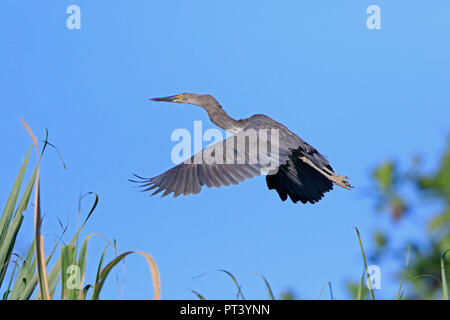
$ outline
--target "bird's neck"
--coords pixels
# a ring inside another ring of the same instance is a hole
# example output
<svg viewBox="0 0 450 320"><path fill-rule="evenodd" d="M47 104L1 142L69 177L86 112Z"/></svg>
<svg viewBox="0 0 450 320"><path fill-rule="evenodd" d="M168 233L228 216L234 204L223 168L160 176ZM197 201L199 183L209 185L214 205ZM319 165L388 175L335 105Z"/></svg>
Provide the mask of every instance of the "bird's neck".
<svg viewBox="0 0 450 320"><path fill-rule="evenodd" d="M210 104L203 106L208 113L210 119L213 123L219 127L232 133L236 133L242 129L243 127L240 121L235 120L228 115L218 103L213 103L215 104Z"/></svg>

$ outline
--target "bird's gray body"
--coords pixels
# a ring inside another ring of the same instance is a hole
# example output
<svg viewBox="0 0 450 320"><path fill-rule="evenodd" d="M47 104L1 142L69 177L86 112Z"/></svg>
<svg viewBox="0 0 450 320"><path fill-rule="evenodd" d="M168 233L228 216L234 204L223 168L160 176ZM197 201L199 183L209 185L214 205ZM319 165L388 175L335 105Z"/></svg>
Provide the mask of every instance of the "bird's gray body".
<svg viewBox="0 0 450 320"><path fill-rule="evenodd" d="M181 194L187 195L199 193L203 186L216 187L238 183L246 179L261 175L268 166L261 161L255 162L248 161L252 154L250 140L243 148L238 147L240 138L246 139L244 135L252 130L256 132L268 132L268 135L257 135L257 145L268 144L272 150L277 149L277 165L275 170L266 175L266 181L269 189L275 189L283 201L289 197L294 203L298 201L314 203L320 200L326 192L332 189L334 183L345 188L351 188L345 177L335 174L327 159L314 148L280 123L263 114L257 114L243 120L235 120L229 117L217 101L210 95L185 94L164 98L152 99L156 101L163 101L194 104L200 106L206 110L212 122L235 135L204 149L189 159L156 177L142 180L142 186L147 190L156 189L153 194L163 192L163 196L173 193L175 198ZM204 160L207 155L215 154L219 150L223 150L223 161L209 162ZM277 131L277 142L273 143L271 133ZM236 161L240 154L245 158L244 162Z"/></svg>

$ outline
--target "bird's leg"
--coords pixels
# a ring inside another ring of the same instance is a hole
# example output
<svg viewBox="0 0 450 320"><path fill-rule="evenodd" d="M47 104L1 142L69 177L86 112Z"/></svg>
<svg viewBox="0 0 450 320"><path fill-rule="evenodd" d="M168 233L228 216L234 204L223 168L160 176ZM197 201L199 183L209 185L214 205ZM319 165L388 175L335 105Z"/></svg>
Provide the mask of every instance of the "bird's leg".
<svg viewBox="0 0 450 320"><path fill-rule="evenodd" d="M347 181L348 177L337 174L325 167L322 169L318 168L313 162L306 157L300 157L301 160L309 165L319 172L327 178L332 181L337 185L342 187L346 189L350 189L354 187Z"/></svg>
<svg viewBox="0 0 450 320"><path fill-rule="evenodd" d="M338 178L346 180L348 178L347 176L343 176L336 173L335 173L328 168L326 167L325 167L322 169L333 176L337 176Z"/></svg>

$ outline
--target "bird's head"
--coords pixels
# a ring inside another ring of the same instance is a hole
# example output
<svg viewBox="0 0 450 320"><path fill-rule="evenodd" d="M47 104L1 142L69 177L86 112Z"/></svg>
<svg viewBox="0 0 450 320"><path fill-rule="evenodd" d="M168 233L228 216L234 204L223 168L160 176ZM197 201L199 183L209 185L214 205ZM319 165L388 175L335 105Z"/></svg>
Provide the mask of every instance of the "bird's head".
<svg viewBox="0 0 450 320"><path fill-rule="evenodd" d="M195 105L204 106L209 103L212 102L216 102L216 101L211 95L207 95L190 93L182 93L184 94L179 94L171 96L158 98L153 98L149 99L150 101L161 102L169 102L176 103L191 104Z"/></svg>
<svg viewBox="0 0 450 320"><path fill-rule="evenodd" d="M185 100L184 95L185 94L179 94L175 95L166 97L154 98L149 99L150 101L161 102L166 102L181 103L185 103L184 100Z"/></svg>

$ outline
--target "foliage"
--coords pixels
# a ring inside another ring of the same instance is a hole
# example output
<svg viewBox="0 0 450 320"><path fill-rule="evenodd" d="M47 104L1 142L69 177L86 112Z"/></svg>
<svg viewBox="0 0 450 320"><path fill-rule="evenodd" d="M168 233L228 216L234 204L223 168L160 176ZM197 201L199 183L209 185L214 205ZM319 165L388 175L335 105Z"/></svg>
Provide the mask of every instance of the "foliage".
<svg viewBox="0 0 450 320"><path fill-rule="evenodd" d="M42 221L40 213L41 207L39 181L39 169L41 158L36 139L27 125L23 120L25 126L33 140L37 153L37 163L19 201L19 197L30 156L31 148L27 153L13 186L0 219L0 287L3 291L2 299L21 300L36 299L54 299L58 283L61 288L61 299L86 299L89 289L93 288L92 299L99 299L101 290L106 279L112 268L134 251L129 251L119 255L103 268L103 264L106 251L111 243L107 244L99 259L95 281L91 284L84 285L86 273L88 243L93 235L86 236L80 249L77 245L80 233L96 208L99 198L96 193L89 193L85 195L95 195L94 203L83 223L78 229L69 244L62 246L60 250L60 255L51 266L50 262L56 253L61 238L55 243L53 248L47 256L44 255L44 239L40 233ZM22 257L14 252L18 234L24 219L24 213L28 207L33 188L35 192L33 208L35 220L34 227L34 239L28 248L26 257ZM146 259L152 275L155 299L160 299L160 281L158 269L154 260L149 254L135 251ZM5 277L9 275L9 280L5 283ZM43 150L47 144L50 145L46 139Z"/></svg>
<svg viewBox="0 0 450 320"><path fill-rule="evenodd" d="M385 161L375 168L372 173L373 183L373 191L375 189L376 211L389 214L394 224L389 230L375 229L373 236L374 249L371 258L376 261L386 259L389 252L406 252L406 248L410 247L412 252L408 267L403 274L399 271L396 276L406 281L404 298L417 299L435 299L441 297L448 297L447 285L445 277L445 266L450 265L450 255L443 255L450 247L450 138L435 170L431 172L424 172L421 157L414 157L410 168L402 171L396 161ZM423 230L425 237L420 238L413 235L408 239L398 238L395 231L403 222L412 221L416 217L425 218L427 222ZM352 296L355 296L355 283L349 283L349 290ZM401 243L401 246L393 247L390 242Z"/></svg>
<svg viewBox="0 0 450 320"><path fill-rule="evenodd" d="M448 289L446 275L450 262L450 211L450 141L443 154L437 169L430 173L423 173L419 165L421 160L416 156L413 160L413 165L409 170L401 171L397 161L386 161L377 166L372 172L373 190L373 195L376 201L374 212L389 213L394 226L398 226L403 220L411 218L424 208L429 210L429 205L440 204L440 211L430 214L426 228L426 243L421 239L405 239L399 248L393 247L391 243L397 234L377 227L373 233L373 248L369 254L369 259L374 262L385 258L391 253L401 253L397 256L404 260L402 269L397 272L399 287L394 299L432 299L439 298L448 299ZM355 227L361 251L362 261L362 273L357 281L348 281L347 288L350 296L358 300L375 299L374 289L366 287L366 282L369 277L366 256L358 229ZM237 288L237 298L244 298L241 288L233 274L224 270L220 270L230 276ZM294 291L289 290L281 293L279 298L287 300L298 299ZM326 288L329 287L329 298L334 299L331 282L326 282L317 298L321 298ZM274 295L266 278L261 276L265 283L270 298L274 300ZM205 299L202 295L195 291L191 291L200 299Z"/></svg>
<svg viewBox="0 0 450 320"><path fill-rule="evenodd" d="M154 298L160 299L160 283L159 272L155 261L149 254L136 251L128 251L118 255L104 267L105 254L111 245L117 250L115 243L108 241L98 260L95 281L86 285L87 253L89 243L94 233L87 236L79 247L79 235L96 209L99 199L98 195L91 192L81 196L80 201L87 196L95 197L92 206L84 221L68 244L59 247L60 239L67 229L66 227L48 255L44 254L44 239L40 233L42 223L39 178L41 157L47 145L53 146L47 141L48 131L42 154L38 148L37 142L28 126L23 122L32 137L37 154L37 163L27 182L23 184L28 166L31 148L28 152L18 173L0 218L0 284L3 299L54 299L59 284L61 290L60 299L87 299L89 290L93 290L90 299L99 299L102 288L112 269L129 255L135 253L144 257L149 266L153 282ZM415 238L401 239L401 246L394 247L393 243L397 243L395 227L387 229L377 227L373 233L373 248L369 256L370 260L378 261L386 258L391 253L404 252L397 257L405 257L404 266L396 275L399 280L399 289L394 299L448 299L447 269L450 263L450 167L450 140L435 170L427 173L422 168L420 158L416 157L408 170L402 170L396 161L384 161L372 171L373 188L376 201L375 211L389 214L394 226L398 226L404 221L426 213L427 221L424 230L426 240ZM22 257L13 251L34 189L34 238L27 251L26 257ZM358 229L355 227L361 251L363 271L358 281L348 283L349 294L356 299L375 299L374 292L365 285L368 275L366 257ZM235 276L227 270L216 270L227 275L237 288L236 299L245 299L239 283ZM265 276L257 274L264 283L268 298L276 299L271 287ZM318 297L320 299L328 287L329 298L334 299L331 283L326 281ZM291 300L297 298L293 291L286 291L279 295L281 299ZM191 291L198 298L204 300L204 296L196 291ZM81 215L81 208L77 214Z"/></svg>

